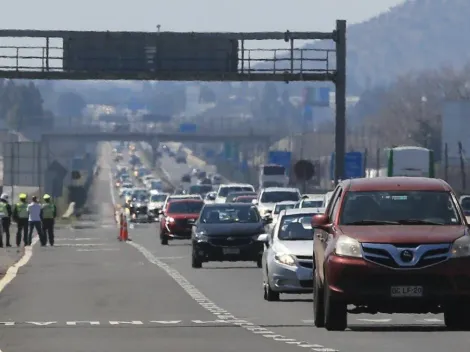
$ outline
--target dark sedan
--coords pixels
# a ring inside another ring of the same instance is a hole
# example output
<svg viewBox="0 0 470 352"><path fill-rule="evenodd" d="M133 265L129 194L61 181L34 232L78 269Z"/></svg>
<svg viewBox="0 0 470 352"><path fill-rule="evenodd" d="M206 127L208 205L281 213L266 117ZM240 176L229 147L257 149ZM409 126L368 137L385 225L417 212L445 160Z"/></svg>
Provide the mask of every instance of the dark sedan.
<svg viewBox="0 0 470 352"><path fill-rule="evenodd" d="M252 204L236 203L224 203L220 204L206 204L202 210L199 218L193 227L192 232L192 268L201 268L203 262L218 261L253 261L257 263L258 267L261 267L261 260L264 247L263 243L258 240L258 236L265 233L264 227L265 223L259 214L256 208Z"/></svg>

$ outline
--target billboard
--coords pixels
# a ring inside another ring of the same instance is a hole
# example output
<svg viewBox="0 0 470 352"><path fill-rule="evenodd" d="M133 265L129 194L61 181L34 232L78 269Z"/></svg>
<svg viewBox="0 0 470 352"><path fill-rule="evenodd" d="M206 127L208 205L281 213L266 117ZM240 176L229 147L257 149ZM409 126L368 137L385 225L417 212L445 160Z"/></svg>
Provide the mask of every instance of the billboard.
<svg viewBox="0 0 470 352"><path fill-rule="evenodd" d="M462 148L467 157L470 157L470 139L467 132L470 131L470 101L449 101L444 103L443 107L442 116L441 142L442 144L442 160L444 160L445 147L447 146L448 161L450 165L460 163L459 159L460 157L458 143L462 142Z"/></svg>
<svg viewBox="0 0 470 352"><path fill-rule="evenodd" d="M47 150L38 142L8 142L3 144L3 186L9 186L38 187L44 185L44 175L48 167L47 162Z"/></svg>
<svg viewBox="0 0 470 352"><path fill-rule="evenodd" d="M204 72L233 73L238 71L238 40L215 37L198 37L197 34L170 32L153 33L133 32L74 32L64 36L63 43L63 70L71 72L105 72L124 73L147 72Z"/></svg>
<svg viewBox="0 0 470 352"><path fill-rule="evenodd" d="M276 150L272 151L270 151L268 155L268 163L271 164L275 164L279 165L284 166L287 172L289 173L291 167L292 159L292 153L288 151Z"/></svg>

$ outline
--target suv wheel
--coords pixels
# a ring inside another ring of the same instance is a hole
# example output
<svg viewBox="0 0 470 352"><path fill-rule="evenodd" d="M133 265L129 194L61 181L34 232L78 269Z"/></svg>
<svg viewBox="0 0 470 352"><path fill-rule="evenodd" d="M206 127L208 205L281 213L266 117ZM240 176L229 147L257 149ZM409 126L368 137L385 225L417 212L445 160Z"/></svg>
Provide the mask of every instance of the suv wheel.
<svg viewBox="0 0 470 352"><path fill-rule="evenodd" d="M326 282L323 289L324 293L324 324L325 328L329 331L344 331L347 327L347 307L344 303L334 300Z"/></svg>
<svg viewBox="0 0 470 352"><path fill-rule="evenodd" d="M323 328L325 325L325 316L324 297L324 293L322 287L321 289L321 284L316 273L315 272L314 281L313 301L314 319L314 325L319 328Z"/></svg>
<svg viewBox="0 0 470 352"><path fill-rule="evenodd" d="M202 268L202 262L193 252L191 260L191 264L192 268Z"/></svg>
<svg viewBox="0 0 470 352"><path fill-rule="evenodd" d="M280 299L280 293L272 290L268 282L264 286L264 299L267 301L279 301Z"/></svg>
<svg viewBox="0 0 470 352"><path fill-rule="evenodd" d="M461 308L465 305L456 306L455 305L447 307L444 312L444 321L447 328L453 330L470 330L470 321L468 320L468 316L470 309Z"/></svg>

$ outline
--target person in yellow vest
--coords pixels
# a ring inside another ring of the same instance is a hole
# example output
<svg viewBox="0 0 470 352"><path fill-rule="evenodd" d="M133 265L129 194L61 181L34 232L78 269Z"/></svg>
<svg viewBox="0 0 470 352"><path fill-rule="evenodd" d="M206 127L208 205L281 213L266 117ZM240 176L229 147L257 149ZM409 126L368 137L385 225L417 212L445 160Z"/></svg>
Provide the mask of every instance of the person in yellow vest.
<svg viewBox="0 0 470 352"><path fill-rule="evenodd" d="M12 209L8 201L8 195L4 193L0 198L0 209L1 209L0 213L2 214L1 219L1 226L3 230L3 233L5 233L6 241L6 247L11 247L10 240L10 227L11 223ZM0 237L0 248L3 247L3 241L2 237Z"/></svg>
<svg viewBox="0 0 470 352"><path fill-rule="evenodd" d="M54 232L55 219L57 215L57 210L55 204L52 203L50 195L46 194L43 197L44 202L41 208L41 217L43 229L42 233L43 235L42 244L47 245L47 240L51 246L54 246L54 241L55 237Z"/></svg>
<svg viewBox="0 0 470 352"><path fill-rule="evenodd" d="M27 195L23 193L19 195L19 202L15 204L13 212L13 219L17 224L16 243L18 248L21 244L22 237L23 235L23 241L25 246L29 246L28 239L28 233L29 217L27 199Z"/></svg>

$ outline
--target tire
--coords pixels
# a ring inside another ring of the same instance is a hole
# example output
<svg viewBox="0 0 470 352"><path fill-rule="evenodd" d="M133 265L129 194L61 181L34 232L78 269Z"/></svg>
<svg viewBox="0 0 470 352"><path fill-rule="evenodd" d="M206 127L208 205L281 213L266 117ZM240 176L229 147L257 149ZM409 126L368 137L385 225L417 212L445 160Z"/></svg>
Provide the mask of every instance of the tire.
<svg viewBox="0 0 470 352"><path fill-rule="evenodd" d="M325 283L323 290L324 292L324 324L325 328L329 331L344 331L347 327L347 305L334 299L328 287L328 284Z"/></svg>
<svg viewBox="0 0 470 352"><path fill-rule="evenodd" d="M192 268L202 268L202 262L193 252L191 259L191 264Z"/></svg>
<svg viewBox="0 0 470 352"><path fill-rule="evenodd" d="M265 283L264 288L264 299L269 302L278 301L280 300L280 293L272 290L269 284L270 283Z"/></svg>
<svg viewBox="0 0 470 352"><path fill-rule="evenodd" d="M321 287L320 281L317 276L317 274L315 274L314 284L313 299L314 326L320 328L325 327L325 316L324 297L324 293Z"/></svg>
<svg viewBox="0 0 470 352"><path fill-rule="evenodd" d="M447 328L451 330L457 330L466 331L470 330L470 322L468 319L468 314L470 313L470 309L465 309L465 302L460 305L453 305L445 309L444 314L444 321Z"/></svg>

